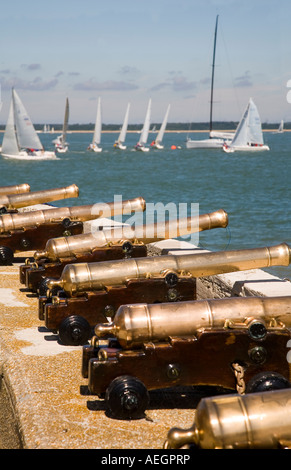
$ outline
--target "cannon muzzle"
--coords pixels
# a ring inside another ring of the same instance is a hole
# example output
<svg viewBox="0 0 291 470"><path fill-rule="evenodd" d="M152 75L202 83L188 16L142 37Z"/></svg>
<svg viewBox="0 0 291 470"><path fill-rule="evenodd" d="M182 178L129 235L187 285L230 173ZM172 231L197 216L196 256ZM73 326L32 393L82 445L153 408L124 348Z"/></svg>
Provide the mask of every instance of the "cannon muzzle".
<svg viewBox="0 0 291 470"><path fill-rule="evenodd" d="M188 429L173 428L169 431L164 448L169 449L177 449L187 445L202 449L291 449L291 388L285 389L266 391L241 395L235 394L212 397L202 398L196 410L193 426Z"/></svg>
<svg viewBox="0 0 291 470"><path fill-rule="evenodd" d="M23 184L7 186L4 186L0 187L0 194L1 196L4 195L14 194L25 193L30 191L30 185L25 183Z"/></svg>
<svg viewBox="0 0 291 470"><path fill-rule="evenodd" d="M73 221L87 221L99 218L100 217L111 217L118 214L127 214L136 211L145 211L145 202L143 198L137 198L118 202L100 203L90 205L67 207L56 208L13 214L3 214L0 218L0 234L14 230L36 226L46 223L61 221L65 219L69 219Z"/></svg>
<svg viewBox="0 0 291 470"><path fill-rule="evenodd" d="M120 285L125 285L129 279L142 279L159 276L171 271L178 274L184 273L194 277L203 277L212 275L246 270L274 266L288 266L290 262L290 249L287 244L283 243L272 247L204 253L200 254L169 255L140 258L124 259L116 261L95 262L91 263L68 264L64 269L61 276L58 280L52 280L48 282L48 288L59 287L70 295L88 291L101 290L109 286Z"/></svg>
<svg viewBox="0 0 291 470"><path fill-rule="evenodd" d="M26 192L18 194L4 195L0 196L0 206L4 206L8 209L16 209L28 206L64 199L75 197L79 197L79 188L75 184L65 187L52 189L48 190L44 190L32 192Z"/></svg>
<svg viewBox="0 0 291 470"><path fill-rule="evenodd" d="M191 217L160 223L144 225L134 228L128 225L114 227L103 231L66 237L61 237L48 240L44 250L33 255L35 259L47 258L52 261L62 258L71 257L77 254L88 252L97 247L107 246L110 243L115 243L127 241L137 240L145 244L151 243L166 239L178 237L193 233L216 228L221 227L225 228L228 224L228 215L222 208L220 210L195 217Z"/></svg>
<svg viewBox="0 0 291 470"><path fill-rule="evenodd" d="M112 323L97 324L95 328L95 335L100 338L113 335L117 338L122 348L127 349L140 347L142 343L150 341L154 342L166 340L173 336L185 337L196 335L198 330L205 328L229 328L238 324L253 331L259 322L282 324L291 327L291 297L287 296L281 297L237 297L221 299L189 301L155 304L141 304L123 305L118 308Z"/></svg>

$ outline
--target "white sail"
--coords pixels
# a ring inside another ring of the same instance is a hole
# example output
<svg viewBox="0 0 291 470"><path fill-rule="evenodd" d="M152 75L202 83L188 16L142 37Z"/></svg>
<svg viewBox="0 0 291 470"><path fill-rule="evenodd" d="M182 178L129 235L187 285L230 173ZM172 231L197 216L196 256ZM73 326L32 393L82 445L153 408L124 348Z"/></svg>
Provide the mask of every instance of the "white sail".
<svg viewBox="0 0 291 470"><path fill-rule="evenodd" d="M161 145L164 135L168 119L168 117L170 109L170 105L169 104L165 114L162 124L157 136L155 144L160 147L161 147Z"/></svg>
<svg viewBox="0 0 291 470"><path fill-rule="evenodd" d="M151 112L151 98L149 101L147 110L144 124L139 141L140 144L144 145L147 143L150 126Z"/></svg>
<svg viewBox="0 0 291 470"><path fill-rule="evenodd" d="M67 152L68 148L68 144L66 141L67 132L68 128L69 114L69 101L67 97L66 101L65 112L63 126L62 130L62 134L56 138L53 142L55 145L56 150L61 153L63 153Z"/></svg>
<svg viewBox="0 0 291 470"><path fill-rule="evenodd" d="M151 99L149 99L149 101L146 113L144 124L141 133L140 138L136 146L137 151L138 150L144 150L148 151L149 149L145 146L147 142L150 127L151 111Z"/></svg>
<svg viewBox="0 0 291 470"><path fill-rule="evenodd" d="M99 96L98 100L97 109L96 121L92 144L93 143L100 144L101 140L101 129L102 125L101 106L101 99Z"/></svg>
<svg viewBox="0 0 291 470"><path fill-rule="evenodd" d="M126 149L126 146L123 145L125 141L128 125L129 116L130 104L131 103L128 103L125 114L123 123L119 136L117 140L114 144L114 147L117 148L122 149Z"/></svg>
<svg viewBox="0 0 291 470"><path fill-rule="evenodd" d="M283 133L284 131L284 120L281 120L280 124L279 125L278 130L274 133L278 134L279 133Z"/></svg>
<svg viewBox="0 0 291 470"><path fill-rule="evenodd" d="M7 123L6 123L1 152L3 157L24 160L39 160L56 159L55 153L50 151L45 151L30 119L16 91L13 88L12 92L12 96Z"/></svg>
<svg viewBox="0 0 291 470"><path fill-rule="evenodd" d="M237 128L233 139L231 143L223 146L225 151L246 150L269 150L269 147L264 144L261 122L259 114L256 106L251 98L245 110Z"/></svg>
<svg viewBox="0 0 291 470"><path fill-rule="evenodd" d="M35 150L42 150L43 148L39 138L29 117L18 95L14 89L12 91L12 96L14 108L14 116L17 135L18 143L20 148L31 148Z"/></svg>
<svg viewBox="0 0 291 470"><path fill-rule="evenodd" d="M14 110L13 101L11 100L8 118L3 138L2 147L2 153L7 154L15 155L19 153L19 149L15 131L14 116Z"/></svg>
<svg viewBox="0 0 291 470"><path fill-rule="evenodd" d="M97 111L95 125L93 137L92 142L89 146L88 149L96 152L101 152L102 150L98 145L100 144L101 140L102 120L101 99L99 96L97 106Z"/></svg>
<svg viewBox="0 0 291 470"><path fill-rule="evenodd" d="M130 107L130 103L128 103L128 104L125 115L121 131L119 137L118 141L122 143L124 143L126 136L128 126L129 112Z"/></svg>
<svg viewBox="0 0 291 470"><path fill-rule="evenodd" d="M69 102L67 97L66 102L65 114L63 127L62 140L63 144L67 143L66 142L66 138L68 129L69 113Z"/></svg>

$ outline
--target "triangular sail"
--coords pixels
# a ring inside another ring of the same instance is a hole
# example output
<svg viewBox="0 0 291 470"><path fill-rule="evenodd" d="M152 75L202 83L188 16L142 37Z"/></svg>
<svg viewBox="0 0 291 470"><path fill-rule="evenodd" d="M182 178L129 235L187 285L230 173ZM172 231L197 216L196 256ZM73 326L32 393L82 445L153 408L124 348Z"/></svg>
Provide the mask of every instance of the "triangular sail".
<svg viewBox="0 0 291 470"><path fill-rule="evenodd" d="M7 154L16 155L19 153L19 149L16 137L14 121L14 110L13 101L11 100L8 118L3 138L2 147L2 153Z"/></svg>
<svg viewBox="0 0 291 470"><path fill-rule="evenodd" d="M159 131L156 139L156 143L160 144L162 142L163 138L167 123L168 119L168 117L170 109L170 105L168 105L168 107L162 123L161 127Z"/></svg>
<svg viewBox="0 0 291 470"><path fill-rule="evenodd" d="M249 104L249 112L248 131L248 135L249 143L263 145L264 141L263 140L263 136L260 116L259 115L258 110L252 99L250 99Z"/></svg>
<svg viewBox="0 0 291 470"><path fill-rule="evenodd" d="M101 112L101 99L99 96L98 101L97 108L97 112L95 126L93 138L92 144L100 144L101 138L102 119Z"/></svg>
<svg viewBox="0 0 291 470"><path fill-rule="evenodd" d="M17 135L18 143L21 148L29 148L42 151L43 147L25 108L22 103L18 95L13 88L12 94L14 109L14 117Z"/></svg>
<svg viewBox="0 0 291 470"><path fill-rule="evenodd" d="M245 145L247 141L247 121L248 117L249 103L242 117L236 130L235 135L232 141L231 146L238 146Z"/></svg>
<svg viewBox="0 0 291 470"><path fill-rule="evenodd" d="M284 132L284 120L281 120L278 130L279 134L280 133Z"/></svg>
<svg viewBox="0 0 291 470"><path fill-rule="evenodd" d="M69 113L69 102L67 97L66 102L65 113L63 126L63 130L61 138L62 143L65 144L66 142L66 137L68 129Z"/></svg>
<svg viewBox="0 0 291 470"><path fill-rule="evenodd" d="M263 145L263 137L260 117L257 108L252 99L250 99L246 109L238 126L231 144L231 147L239 147L251 144L256 144Z"/></svg>
<svg viewBox="0 0 291 470"><path fill-rule="evenodd" d="M147 143L149 130L150 126L151 110L151 98L149 101L147 110L144 124L139 141L139 144L144 145Z"/></svg>
<svg viewBox="0 0 291 470"><path fill-rule="evenodd" d="M126 136L128 126L129 112L130 107L130 103L128 103L124 119L120 134L118 140L119 143L124 143Z"/></svg>

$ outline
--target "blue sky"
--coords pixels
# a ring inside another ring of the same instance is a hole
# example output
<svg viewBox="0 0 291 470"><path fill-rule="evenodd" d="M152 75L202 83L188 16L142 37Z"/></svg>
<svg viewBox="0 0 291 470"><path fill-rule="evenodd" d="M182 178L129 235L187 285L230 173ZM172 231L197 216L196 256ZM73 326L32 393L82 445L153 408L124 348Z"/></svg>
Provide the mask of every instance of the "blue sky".
<svg viewBox="0 0 291 470"><path fill-rule="evenodd" d="M169 122L209 121L210 82L215 20L219 14L216 63L214 120L239 120L249 98L253 98L259 109L262 121L278 122L282 119L291 120L291 103L287 102L287 83L291 78L291 0L170 0L50 0L11 0L1 11L1 31L0 78L3 105L0 115L0 123L6 123L12 86L16 88L34 123L62 122L66 97L70 99L70 123L95 122L97 99L101 95L104 123L121 123L127 103L131 102L130 123L142 123L148 100L152 97L152 122L161 122L168 104L172 104Z"/></svg>

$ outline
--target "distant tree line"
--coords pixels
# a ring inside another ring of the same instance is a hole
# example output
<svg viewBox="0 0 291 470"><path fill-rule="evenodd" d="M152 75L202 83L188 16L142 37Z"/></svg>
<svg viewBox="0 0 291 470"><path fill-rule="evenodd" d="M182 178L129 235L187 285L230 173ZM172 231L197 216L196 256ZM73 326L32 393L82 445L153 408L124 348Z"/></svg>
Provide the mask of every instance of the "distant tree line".
<svg viewBox="0 0 291 470"><path fill-rule="evenodd" d="M209 122L197 122L187 123L180 122L176 123L167 123L167 131L200 131L209 130ZM238 122L232 121L218 121L213 123L213 130L232 130L236 129ZM77 123L78 124L69 124L69 130L74 131L94 131L94 123L81 124ZM102 124L102 131L117 131L121 129L121 124ZM262 128L267 130L268 129L277 129L280 123L276 122L277 123L262 123ZM128 129L130 131L140 131L143 124L129 124ZM52 126L56 132L61 131L63 125L58 123L59 124L50 124L51 128ZM157 131L162 123L151 123L151 129L155 127ZM34 126L36 130L43 130L44 124L35 124ZM291 129L291 123L287 122L283 124L285 129ZM0 125L0 130L4 130L6 125Z"/></svg>

